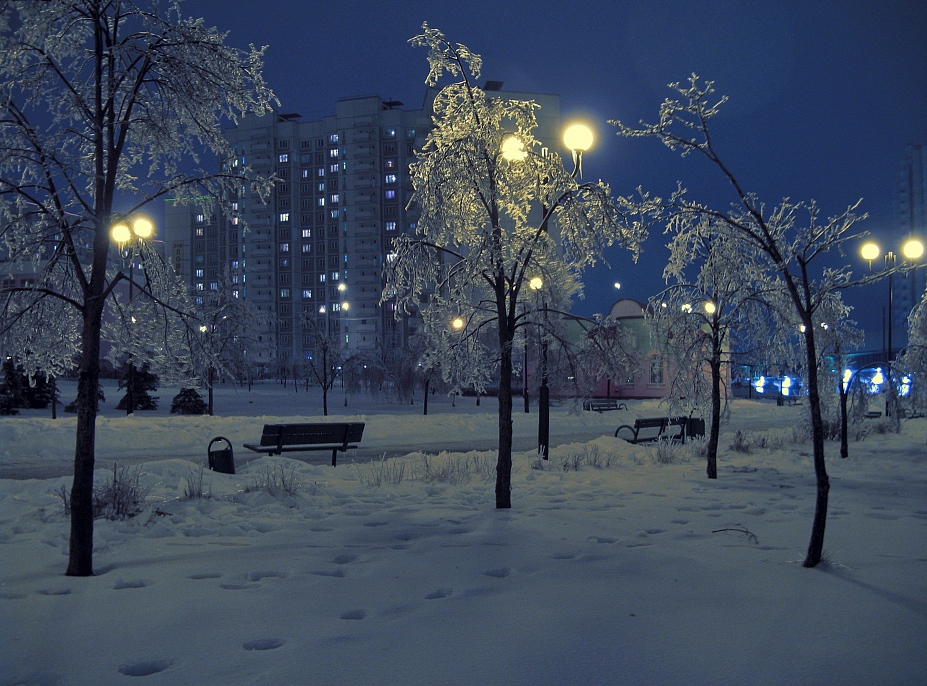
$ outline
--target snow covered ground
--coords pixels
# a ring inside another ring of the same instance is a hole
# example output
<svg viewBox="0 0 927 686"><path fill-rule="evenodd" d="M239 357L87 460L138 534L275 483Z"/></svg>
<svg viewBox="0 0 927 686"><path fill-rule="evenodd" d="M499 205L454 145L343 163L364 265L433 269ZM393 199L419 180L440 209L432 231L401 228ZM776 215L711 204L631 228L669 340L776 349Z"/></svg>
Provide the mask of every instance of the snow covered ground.
<svg viewBox="0 0 927 686"><path fill-rule="evenodd" d="M829 564L810 571L801 567L811 525L815 490L809 445L782 441L802 418L803 408L740 400L723 435L718 481L708 481L701 462L677 448L672 464L660 464L655 448L630 445L611 436L618 423L655 412L655 403L631 403L629 412L578 413L561 406L551 412L555 436L583 438L556 446L543 470L532 468L533 451L516 454L512 510L494 510L492 450L423 455L418 446L492 442L496 428L495 403L437 399L426 418L419 408L353 400L332 410L357 412L367 423L363 444L373 454L407 446L402 457L326 467L324 453L245 460L241 442L258 438L261 424L276 417L304 419L317 397L269 386L257 389L261 399L227 389L216 403L220 417L169 417L165 410L127 418L112 410L114 391L99 422L98 481L105 482L114 462L133 455L143 485L151 488L144 512L127 521L97 520L94 578L65 578L68 526L55 492L69 477L0 480L0 684L508 684L925 684L927 660L927 419L909 420L900 434L870 434L842 461L830 444L831 503L826 542ZM35 412L0 420L0 469L47 474L49 462L68 462L73 449L73 416L55 420ZM206 498L185 498L212 435L232 439L239 474L205 473ZM768 428L770 448L730 451L736 429ZM516 413L516 434L531 442L538 415Z"/></svg>

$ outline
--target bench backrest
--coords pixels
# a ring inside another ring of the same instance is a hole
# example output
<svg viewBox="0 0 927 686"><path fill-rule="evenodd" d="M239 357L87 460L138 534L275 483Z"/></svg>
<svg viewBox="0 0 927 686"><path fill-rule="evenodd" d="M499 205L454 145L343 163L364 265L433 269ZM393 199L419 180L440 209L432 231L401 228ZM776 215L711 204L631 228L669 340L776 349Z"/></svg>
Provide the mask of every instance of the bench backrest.
<svg viewBox="0 0 927 686"><path fill-rule="evenodd" d="M267 446L342 444L355 443L361 440L365 424L361 422L348 423L283 424L272 424L264 425L260 445Z"/></svg>
<svg viewBox="0 0 927 686"><path fill-rule="evenodd" d="M635 429L648 428L659 428L664 426L668 419L664 417L662 418L644 418L635 420Z"/></svg>

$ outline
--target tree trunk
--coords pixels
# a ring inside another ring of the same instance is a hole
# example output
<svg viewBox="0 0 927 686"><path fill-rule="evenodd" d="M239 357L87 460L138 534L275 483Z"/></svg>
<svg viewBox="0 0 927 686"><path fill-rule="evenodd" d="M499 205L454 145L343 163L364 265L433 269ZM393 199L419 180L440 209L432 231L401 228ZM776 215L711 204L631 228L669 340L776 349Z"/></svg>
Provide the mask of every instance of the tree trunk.
<svg viewBox="0 0 927 686"><path fill-rule="evenodd" d="M423 411L423 415L428 415L428 398L429 392L430 378L426 378L424 382L424 392Z"/></svg>
<svg viewBox="0 0 927 686"><path fill-rule="evenodd" d="M92 560L93 546L93 482L95 463L95 425L99 387L99 365L101 321L104 302L103 293L107 244L107 237L104 231L102 257L100 249L100 240L95 240L94 265L84 304L81 336L82 344L78 370L77 419L73 483L70 498L71 517L70 522L69 557L66 576L91 576L93 572Z"/></svg>
<svg viewBox="0 0 927 686"><path fill-rule="evenodd" d="M717 454L720 430L721 396L721 367L720 356L710 361L712 389L711 406L711 419L707 452L707 476L711 479L717 479Z"/></svg>
<svg viewBox="0 0 927 686"><path fill-rule="evenodd" d="M813 460L817 484L816 504L811 536L806 558L803 563L804 567L811 568L820 563L822 557L827 514L829 490L829 479L825 464L824 435L820 404L816 350L812 327L808 326L808 331L805 336L807 355L808 372L809 408L811 413L812 429Z"/></svg>
<svg viewBox="0 0 927 686"><path fill-rule="evenodd" d="M499 440L495 494L496 500L496 507L500 509L511 508L512 437L513 430L512 419L512 347L513 337L508 331L504 323L500 322L499 330L500 348L499 411L498 417L499 429Z"/></svg>
<svg viewBox="0 0 927 686"><path fill-rule="evenodd" d="M213 368L209 367L207 374L207 381L208 403L208 415L212 416L213 414L214 407L213 403L214 399L213 394L214 372Z"/></svg>

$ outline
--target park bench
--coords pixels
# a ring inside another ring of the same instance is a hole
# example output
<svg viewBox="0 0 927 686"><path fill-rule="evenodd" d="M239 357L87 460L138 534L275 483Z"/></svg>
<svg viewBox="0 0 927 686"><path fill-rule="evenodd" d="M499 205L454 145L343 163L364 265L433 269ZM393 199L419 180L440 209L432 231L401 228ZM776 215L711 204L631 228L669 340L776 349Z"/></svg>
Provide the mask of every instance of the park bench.
<svg viewBox="0 0 927 686"><path fill-rule="evenodd" d="M615 432L614 436L635 444L667 440L673 442L685 443L688 417L657 417L653 418L638 418L633 425L622 425Z"/></svg>
<svg viewBox="0 0 927 686"><path fill-rule="evenodd" d="M626 403L620 403L615 399L588 399L583 401L583 410L600 412L612 410L627 409Z"/></svg>
<svg viewBox="0 0 927 686"><path fill-rule="evenodd" d="M259 444L244 443L244 447L256 452L265 452L271 455L287 452L325 450L332 450L332 467L336 466L337 453L356 448L362 437L365 424L361 422L340 423L332 422L319 423L289 424L265 424Z"/></svg>

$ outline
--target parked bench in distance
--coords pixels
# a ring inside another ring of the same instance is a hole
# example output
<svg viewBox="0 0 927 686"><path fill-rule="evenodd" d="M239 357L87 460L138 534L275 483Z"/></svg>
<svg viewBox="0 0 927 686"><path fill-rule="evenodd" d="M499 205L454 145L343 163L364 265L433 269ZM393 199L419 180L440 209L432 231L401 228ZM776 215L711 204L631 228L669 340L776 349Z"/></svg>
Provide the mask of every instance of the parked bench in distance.
<svg viewBox="0 0 927 686"><path fill-rule="evenodd" d="M620 403L614 399L588 399L583 401L583 410L600 412L614 410L627 410L626 404L622 402Z"/></svg>
<svg viewBox="0 0 927 686"><path fill-rule="evenodd" d="M689 421L687 417L657 417L653 418L638 418L633 425L621 425L615 432L614 436L635 444L654 442L665 440L675 443L684 443Z"/></svg>
<svg viewBox="0 0 927 686"><path fill-rule="evenodd" d="M357 448L362 436L365 424L361 422L338 423L334 422L319 423L287 424L264 424L261 440L259 444L244 444L244 447L256 452L264 452L270 455L292 452L332 450L332 467L336 466L337 453Z"/></svg>

